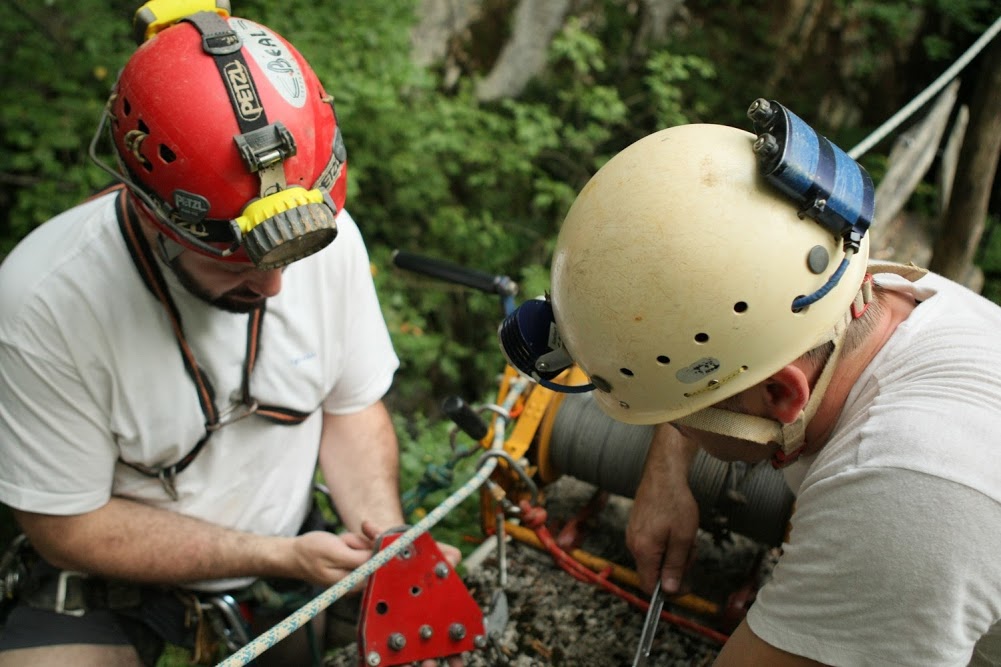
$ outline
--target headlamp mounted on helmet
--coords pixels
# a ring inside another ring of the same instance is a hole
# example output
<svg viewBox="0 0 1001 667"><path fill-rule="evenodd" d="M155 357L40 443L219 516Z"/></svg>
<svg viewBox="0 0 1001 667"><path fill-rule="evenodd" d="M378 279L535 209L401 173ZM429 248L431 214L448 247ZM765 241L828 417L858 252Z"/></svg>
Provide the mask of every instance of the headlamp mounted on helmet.
<svg viewBox="0 0 1001 667"><path fill-rule="evenodd" d="M91 143L90 154L96 163L124 183L143 204L165 236L184 247L223 261L251 261L261 270L281 267L322 249L337 236L336 215L343 206L346 187L346 154L331 101L308 64L290 44L266 27L230 15L227 0L151 0L135 14L135 27L140 46L121 74ZM97 145L107 128L115 147L120 169L109 167L97 157Z"/></svg>

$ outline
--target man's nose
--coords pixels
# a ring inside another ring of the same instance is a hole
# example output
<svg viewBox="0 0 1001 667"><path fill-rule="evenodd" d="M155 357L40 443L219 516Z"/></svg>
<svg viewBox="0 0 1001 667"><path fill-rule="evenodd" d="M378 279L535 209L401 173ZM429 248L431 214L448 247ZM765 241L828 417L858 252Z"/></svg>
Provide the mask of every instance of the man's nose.
<svg viewBox="0 0 1001 667"><path fill-rule="evenodd" d="M268 270L263 270L253 271L251 276L247 282L247 287L259 295L268 298L275 296L281 291L282 283L282 269L272 269Z"/></svg>

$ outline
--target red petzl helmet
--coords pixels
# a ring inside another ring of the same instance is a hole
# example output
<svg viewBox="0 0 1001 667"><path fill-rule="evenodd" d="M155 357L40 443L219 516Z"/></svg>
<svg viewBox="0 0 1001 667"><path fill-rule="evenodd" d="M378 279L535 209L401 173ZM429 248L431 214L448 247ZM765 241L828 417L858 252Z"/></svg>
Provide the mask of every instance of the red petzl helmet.
<svg viewBox="0 0 1001 667"><path fill-rule="evenodd" d="M336 235L335 215L344 205L346 190L346 155L331 99L302 55L281 36L261 25L217 9L183 16L151 30L123 69L108 105L111 134L127 184L152 213L163 233L183 246L218 259L252 261L261 269L281 267L325 247Z"/></svg>

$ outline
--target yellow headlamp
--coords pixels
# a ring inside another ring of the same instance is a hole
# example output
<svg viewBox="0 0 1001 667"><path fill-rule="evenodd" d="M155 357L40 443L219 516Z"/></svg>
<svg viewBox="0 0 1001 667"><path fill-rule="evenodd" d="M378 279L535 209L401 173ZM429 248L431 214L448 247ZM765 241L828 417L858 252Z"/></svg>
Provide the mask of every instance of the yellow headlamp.
<svg viewBox="0 0 1001 667"><path fill-rule="evenodd" d="M248 255L259 269L279 268L318 251L333 241L337 234L336 219L336 207L327 192L319 189L307 190L297 185L254 201L248 205L240 216L234 219L231 224L238 228Z"/></svg>
<svg viewBox="0 0 1001 667"><path fill-rule="evenodd" d="M133 37L137 43L141 44L163 30L173 25L182 19L201 11L215 12L223 18L229 18L231 9L229 0L150 0L137 10L133 17Z"/></svg>

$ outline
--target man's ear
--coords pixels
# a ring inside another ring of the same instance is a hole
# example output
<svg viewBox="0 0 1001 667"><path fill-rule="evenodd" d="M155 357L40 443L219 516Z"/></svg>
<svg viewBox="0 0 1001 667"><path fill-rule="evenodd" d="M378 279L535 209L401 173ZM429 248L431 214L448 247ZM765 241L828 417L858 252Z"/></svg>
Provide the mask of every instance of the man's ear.
<svg viewBox="0 0 1001 667"><path fill-rule="evenodd" d="M763 384L764 393L763 398L769 416L785 424L795 421L809 400L810 394L810 389L808 377L798 366L790 364L782 368L767 379Z"/></svg>

